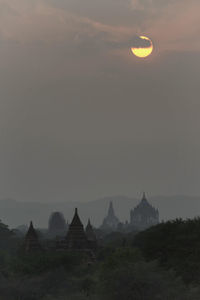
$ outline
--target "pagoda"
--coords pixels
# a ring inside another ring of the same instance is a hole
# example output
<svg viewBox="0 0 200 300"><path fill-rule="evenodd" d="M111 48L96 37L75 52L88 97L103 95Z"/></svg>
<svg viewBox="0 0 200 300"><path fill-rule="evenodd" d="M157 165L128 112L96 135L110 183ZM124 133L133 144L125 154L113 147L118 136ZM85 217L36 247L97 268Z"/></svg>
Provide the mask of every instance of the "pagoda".
<svg viewBox="0 0 200 300"><path fill-rule="evenodd" d="M97 248L97 240L96 235L90 221L90 220L89 218L88 223L85 230L86 235L90 248L95 249Z"/></svg>
<svg viewBox="0 0 200 300"><path fill-rule="evenodd" d="M79 217L77 207L75 210L75 213L72 221L70 225L69 226L68 232L66 238L66 245L67 249L74 249L79 250L88 249L89 247L88 241L85 233L83 225Z"/></svg>
<svg viewBox="0 0 200 300"><path fill-rule="evenodd" d="M120 222L119 220L116 216L114 210L112 201L110 201L110 203L107 216L104 218L103 223L101 227L104 230L117 230L118 225Z"/></svg>
<svg viewBox="0 0 200 300"><path fill-rule="evenodd" d="M35 229L34 228L32 221L31 220L30 225L25 237L24 247L23 247L25 252L30 252L41 251L42 249L42 248L39 242L38 236Z"/></svg>

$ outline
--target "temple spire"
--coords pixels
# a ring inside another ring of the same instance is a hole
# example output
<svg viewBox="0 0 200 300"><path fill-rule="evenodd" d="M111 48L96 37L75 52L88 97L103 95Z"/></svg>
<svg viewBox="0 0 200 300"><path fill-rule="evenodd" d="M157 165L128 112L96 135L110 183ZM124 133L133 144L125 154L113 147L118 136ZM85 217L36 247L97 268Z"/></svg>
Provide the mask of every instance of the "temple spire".
<svg viewBox="0 0 200 300"><path fill-rule="evenodd" d="M115 214L112 201L110 201L108 212L107 216L104 218L103 223L101 227L104 230L116 230L119 223L119 221Z"/></svg>
<svg viewBox="0 0 200 300"><path fill-rule="evenodd" d="M30 225L25 237L24 248L24 249L26 252L30 252L34 251L41 250L41 246L39 242L38 237L33 225L33 223L31 220Z"/></svg>
<svg viewBox="0 0 200 300"><path fill-rule="evenodd" d="M69 224L69 229L66 238L66 245L68 249L87 249L88 247L88 243L85 232L84 231L83 225L79 217L77 208L75 208L75 211L73 219L70 225Z"/></svg>
<svg viewBox="0 0 200 300"><path fill-rule="evenodd" d="M146 195L144 191L143 194L142 201L147 201Z"/></svg>
<svg viewBox="0 0 200 300"><path fill-rule="evenodd" d="M108 212L108 216L114 216L115 215L112 201L110 201L109 209Z"/></svg>
<svg viewBox="0 0 200 300"><path fill-rule="evenodd" d="M71 225L78 226L83 226L78 214L78 210L79 209L75 208L75 213L73 219L71 223Z"/></svg>
<svg viewBox="0 0 200 300"><path fill-rule="evenodd" d="M26 235L26 239L29 238L36 238L37 240L37 234L33 226L33 222L31 220L29 228Z"/></svg>
<svg viewBox="0 0 200 300"><path fill-rule="evenodd" d="M93 226L91 224L90 219L88 219L88 223L85 230L86 235L91 248L95 249L97 246L97 240L96 235L94 231Z"/></svg>

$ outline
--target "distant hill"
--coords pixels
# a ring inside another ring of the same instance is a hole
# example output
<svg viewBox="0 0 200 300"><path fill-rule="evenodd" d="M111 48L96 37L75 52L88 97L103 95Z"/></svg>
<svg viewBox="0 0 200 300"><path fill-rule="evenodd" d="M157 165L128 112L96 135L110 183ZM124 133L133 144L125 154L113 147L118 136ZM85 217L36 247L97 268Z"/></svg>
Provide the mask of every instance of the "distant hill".
<svg viewBox="0 0 200 300"><path fill-rule="evenodd" d="M10 199L4 199L0 200L0 219L11 227L15 227L24 224L28 224L33 219L35 226L46 228L48 224L49 215L54 211L61 211L67 220L71 221L75 207L78 207L80 216L84 224L86 224L88 218L91 218L92 223L96 226L99 226L107 212L109 201L113 201L116 214L120 219L122 221L129 220L130 216L130 209L134 208L139 203L140 199L131 198L124 196L116 196L112 197L106 197L93 201L84 203L74 202L52 203L26 202L22 202ZM200 197L184 196L156 196L148 199L152 205L159 209L160 215L160 220L164 220L178 218L192 218L200 215Z"/></svg>

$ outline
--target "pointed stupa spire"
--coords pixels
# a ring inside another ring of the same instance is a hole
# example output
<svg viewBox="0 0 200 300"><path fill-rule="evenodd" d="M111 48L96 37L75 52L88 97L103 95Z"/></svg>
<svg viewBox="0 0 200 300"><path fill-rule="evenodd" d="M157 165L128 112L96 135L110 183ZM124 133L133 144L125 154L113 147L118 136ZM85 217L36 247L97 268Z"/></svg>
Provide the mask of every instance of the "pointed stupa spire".
<svg viewBox="0 0 200 300"><path fill-rule="evenodd" d="M96 241L96 236L94 230L93 231L93 226L91 224L90 219L88 219L88 223L85 230L86 234L87 237L89 241Z"/></svg>
<svg viewBox="0 0 200 300"><path fill-rule="evenodd" d="M41 246L38 239L38 236L35 229L34 228L33 223L31 220L30 225L25 237L24 249L26 252L30 252L34 251L41 250Z"/></svg>
<svg viewBox="0 0 200 300"><path fill-rule="evenodd" d="M89 217L88 222L86 228L85 227L86 232L91 231L93 231L93 225L92 227L90 219Z"/></svg>
<svg viewBox="0 0 200 300"><path fill-rule="evenodd" d="M89 217L87 227L92 227L91 224L90 219Z"/></svg>
<svg viewBox="0 0 200 300"><path fill-rule="evenodd" d="M101 227L105 230L116 230L119 223L119 221L115 214L112 201L110 201L108 212L107 216L104 218L103 223Z"/></svg>
<svg viewBox="0 0 200 300"><path fill-rule="evenodd" d="M114 216L115 215L112 201L110 201L108 212L108 216Z"/></svg>
<svg viewBox="0 0 200 300"><path fill-rule="evenodd" d="M75 213L73 219L71 223L71 225L76 226L82 226L82 223L79 217L78 213L78 209L76 207L75 209Z"/></svg>
<svg viewBox="0 0 200 300"><path fill-rule="evenodd" d="M67 233L66 240L66 244L67 248L72 249L87 249L88 247L88 243L84 229L81 221L78 214L78 210L76 207L75 210L74 216L70 225L69 224L69 229Z"/></svg>
<svg viewBox="0 0 200 300"><path fill-rule="evenodd" d="M31 220L29 227L29 228L26 235L26 239L29 238L36 238L37 240L37 234L34 228L33 223Z"/></svg>
<svg viewBox="0 0 200 300"><path fill-rule="evenodd" d="M147 201L146 194L147 193L143 192L142 201L146 202Z"/></svg>

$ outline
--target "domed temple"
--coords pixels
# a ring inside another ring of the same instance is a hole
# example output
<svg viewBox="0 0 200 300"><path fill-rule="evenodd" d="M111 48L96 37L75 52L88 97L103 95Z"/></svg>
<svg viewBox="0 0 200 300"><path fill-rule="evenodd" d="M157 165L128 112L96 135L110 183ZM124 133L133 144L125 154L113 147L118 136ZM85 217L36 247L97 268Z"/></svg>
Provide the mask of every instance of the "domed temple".
<svg viewBox="0 0 200 300"><path fill-rule="evenodd" d="M130 213L130 225L138 230L143 230L159 223L159 213L157 209L156 209L147 201L145 193L143 193L143 197L141 201Z"/></svg>
<svg viewBox="0 0 200 300"><path fill-rule="evenodd" d="M53 212L50 217L49 220L48 232L51 237L60 236L65 236L66 234L67 228L68 230L67 225L65 219L62 213L60 212Z"/></svg>

